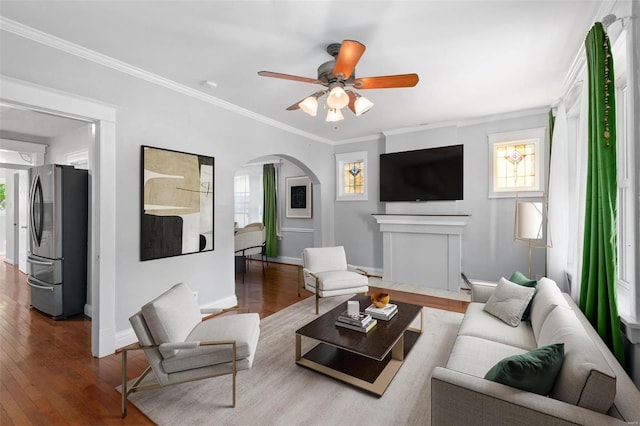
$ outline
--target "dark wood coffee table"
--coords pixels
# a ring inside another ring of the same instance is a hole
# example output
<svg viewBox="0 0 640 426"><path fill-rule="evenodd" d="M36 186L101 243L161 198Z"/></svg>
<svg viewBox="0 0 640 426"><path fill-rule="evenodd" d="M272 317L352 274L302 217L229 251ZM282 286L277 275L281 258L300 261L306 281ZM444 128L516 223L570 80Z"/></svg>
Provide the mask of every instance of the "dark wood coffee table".
<svg viewBox="0 0 640 426"><path fill-rule="evenodd" d="M422 306L393 301L391 302L398 305L398 314L388 321L378 320L377 325L366 334L336 326L335 319L348 308L346 301L296 331L296 363L302 366L345 382L380 396L383 394L401 366L405 357L414 345L421 334L423 325ZM303 355L301 347L302 337L313 339L321 342ZM359 295L349 300L358 300L362 311L370 304L370 297ZM414 329L409 327L420 314L420 329Z"/></svg>

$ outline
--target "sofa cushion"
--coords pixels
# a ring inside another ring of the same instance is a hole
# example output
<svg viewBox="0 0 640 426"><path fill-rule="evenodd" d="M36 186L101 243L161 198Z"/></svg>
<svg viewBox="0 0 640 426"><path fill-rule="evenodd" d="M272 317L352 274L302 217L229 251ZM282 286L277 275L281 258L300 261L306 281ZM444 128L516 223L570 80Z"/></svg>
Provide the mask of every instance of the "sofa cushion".
<svg viewBox="0 0 640 426"><path fill-rule="evenodd" d="M529 303L522 316L523 321L530 321L530 314L531 304L533 299L537 291L537 281L529 279L525 275L518 271L515 271L510 278L509 281L513 282L513 283L527 287L531 287L535 289L534 294L532 299Z"/></svg>
<svg viewBox="0 0 640 426"><path fill-rule="evenodd" d="M320 291L328 291L362 287L368 285L368 278L364 275L350 271L345 270L341 271L328 271L320 272L315 274L318 278Z"/></svg>
<svg viewBox="0 0 640 426"><path fill-rule="evenodd" d="M149 330L156 344L175 342L183 342L194 328L197 325L201 322L201 316L199 307L195 295L186 284L180 283L174 286L153 300L144 305L141 309L142 314ZM178 352L174 350L162 350L161 352L164 358L173 356Z"/></svg>
<svg viewBox="0 0 640 426"><path fill-rule="evenodd" d="M198 324L185 340L188 341L221 341L236 340L236 360L247 358L255 352L259 336L259 315L255 313L222 316L213 318ZM162 362L162 366L168 373L230 362L232 358L232 347L228 345L213 345L209 346L200 346L194 349L179 349L176 355L170 358L165 358Z"/></svg>
<svg viewBox="0 0 640 426"><path fill-rule="evenodd" d="M334 247L324 247L304 248L302 255L304 263L304 267L314 273L325 271L343 270L347 271L347 264L345 251L343 246L338 246Z"/></svg>
<svg viewBox="0 0 640 426"><path fill-rule="evenodd" d="M603 413L607 412L613 403L616 393L616 376L599 351L570 307L557 306L547 317L541 329L538 341L539 346L547 345L553 343L565 343L565 360L555 385L550 395L552 397L579 406Z"/></svg>
<svg viewBox="0 0 640 426"><path fill-rule="evenodd" d="M546 396L550 393L562 365L564 352L563 350L564 344L560 343L541 347L521 355L517 355L506 358L500 361L488 371L484 378L490 380L530 392Z"/></svg>
<svg viewBox="0 0 640 426"><path fill-rule="evenodd" d="M530 320L532 328L536 341L538 341L541 328L548 314L557 306L563 306L568 308L569 306L556 284L553 280L543 277L538 282L537 291L531 303L531 315Z"/></svg>
<svg viewBox="0 0 640 426"><path fill-rule="evenodd" d="M517 327L520 323L523 314L533 296L535 289L521 286L513 283L507 280L504 277L499 280L495 290L485 305L484 310L499 318L507 324L513 327Z"/></svg>
<svg viewBox="0 0 640 426"><path fill-rule="evenodd" d="M497 342L514 346L527 350L531 350L537 347L529 322L521 322L518 327L512 327L506 324L501 320L485 311L483 303L470 303L468 306L459 330L457 335L472 336L483 338Z"/></svg>
<svg viewBox="0 0 640 426"><path fill-rule="evenodd" d="M481 378L497 363L504 358L515 355L520 355L529 351L527 350L481 338L470 336L458 336L455 342L447 363L447 368Z"/></svg>

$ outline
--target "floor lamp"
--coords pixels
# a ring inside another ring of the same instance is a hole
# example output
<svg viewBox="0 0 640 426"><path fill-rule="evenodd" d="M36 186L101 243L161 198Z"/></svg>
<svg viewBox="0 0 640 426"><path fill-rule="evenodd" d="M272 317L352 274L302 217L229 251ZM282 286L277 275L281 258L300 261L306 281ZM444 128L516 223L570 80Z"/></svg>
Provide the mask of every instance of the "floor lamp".
<svg viewBox="0 0 640 426"><path fill-rule="evenodd" d="M516 199L514 229L514 239L526 243L528 247L528 277L532 279L532 248L549 248L552 246L545 241L545 225L548 225L546 205L546 201L527 201ZM547 230L547 239L550 241L548 228Z"/></svg>

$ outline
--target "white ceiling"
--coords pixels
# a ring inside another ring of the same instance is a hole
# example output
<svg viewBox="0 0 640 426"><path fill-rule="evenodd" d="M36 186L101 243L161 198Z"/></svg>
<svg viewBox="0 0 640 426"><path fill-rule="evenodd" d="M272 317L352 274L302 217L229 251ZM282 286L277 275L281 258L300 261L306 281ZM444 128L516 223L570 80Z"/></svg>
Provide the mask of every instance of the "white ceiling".
<svg viewBox="0 0 640 426"><path fill-rule="evenodd" d="M568 71L590 27L613 2L580 0L440 1L64 1L1 1L0 14L4 17L117 59L303 131L334 141L365 137L388 130L550 106L559 98ZM256 72L265 70L316 78L316 67L332 58L325 51L327 45L346 39L358 40L368 47L355 70L360 77L418 72L421 81L413 88L367 90L362 92L376 105L367 115L355 117L346 109L345 120L338 123L326 123L322 113L312 118L299 110L290 112L284 109L322 87L313 84L260 77ZM205 79L217 82L217 88L206 87L201 84Z"/></svg>
<svg viewBox="0 0 640 426"><path fill-rule="evenodd" d="M5 105L0 105L0 130L10 137L30 136L29 140L36 138L44 142L67 134L87 124L86 122L59 116L41 112Z"/></svg>

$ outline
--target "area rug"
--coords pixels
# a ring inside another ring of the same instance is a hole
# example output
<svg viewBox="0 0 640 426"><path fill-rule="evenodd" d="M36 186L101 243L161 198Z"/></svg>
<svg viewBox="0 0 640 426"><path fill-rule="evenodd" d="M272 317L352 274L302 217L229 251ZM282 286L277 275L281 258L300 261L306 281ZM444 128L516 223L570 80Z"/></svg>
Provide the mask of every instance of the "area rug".
<svg viewBox="0 0 640 426"><path fill-rule="evenodd" d="M262 320L260 340L252 369L237 372L237 407L231 408L231 376L215 378L132 394L129 400L154 422L161 425L314 425L360 424L375 425L430 425L430 378L433 367L445 365L463 316L462 314L424 307L424 332L406 358L405 362L381 398L295 364L295 330L314 319L314 298L310 297ZM331 309L350 297L321 298L321 313ZM305 352L314 342L303 338Z"/></svg>

